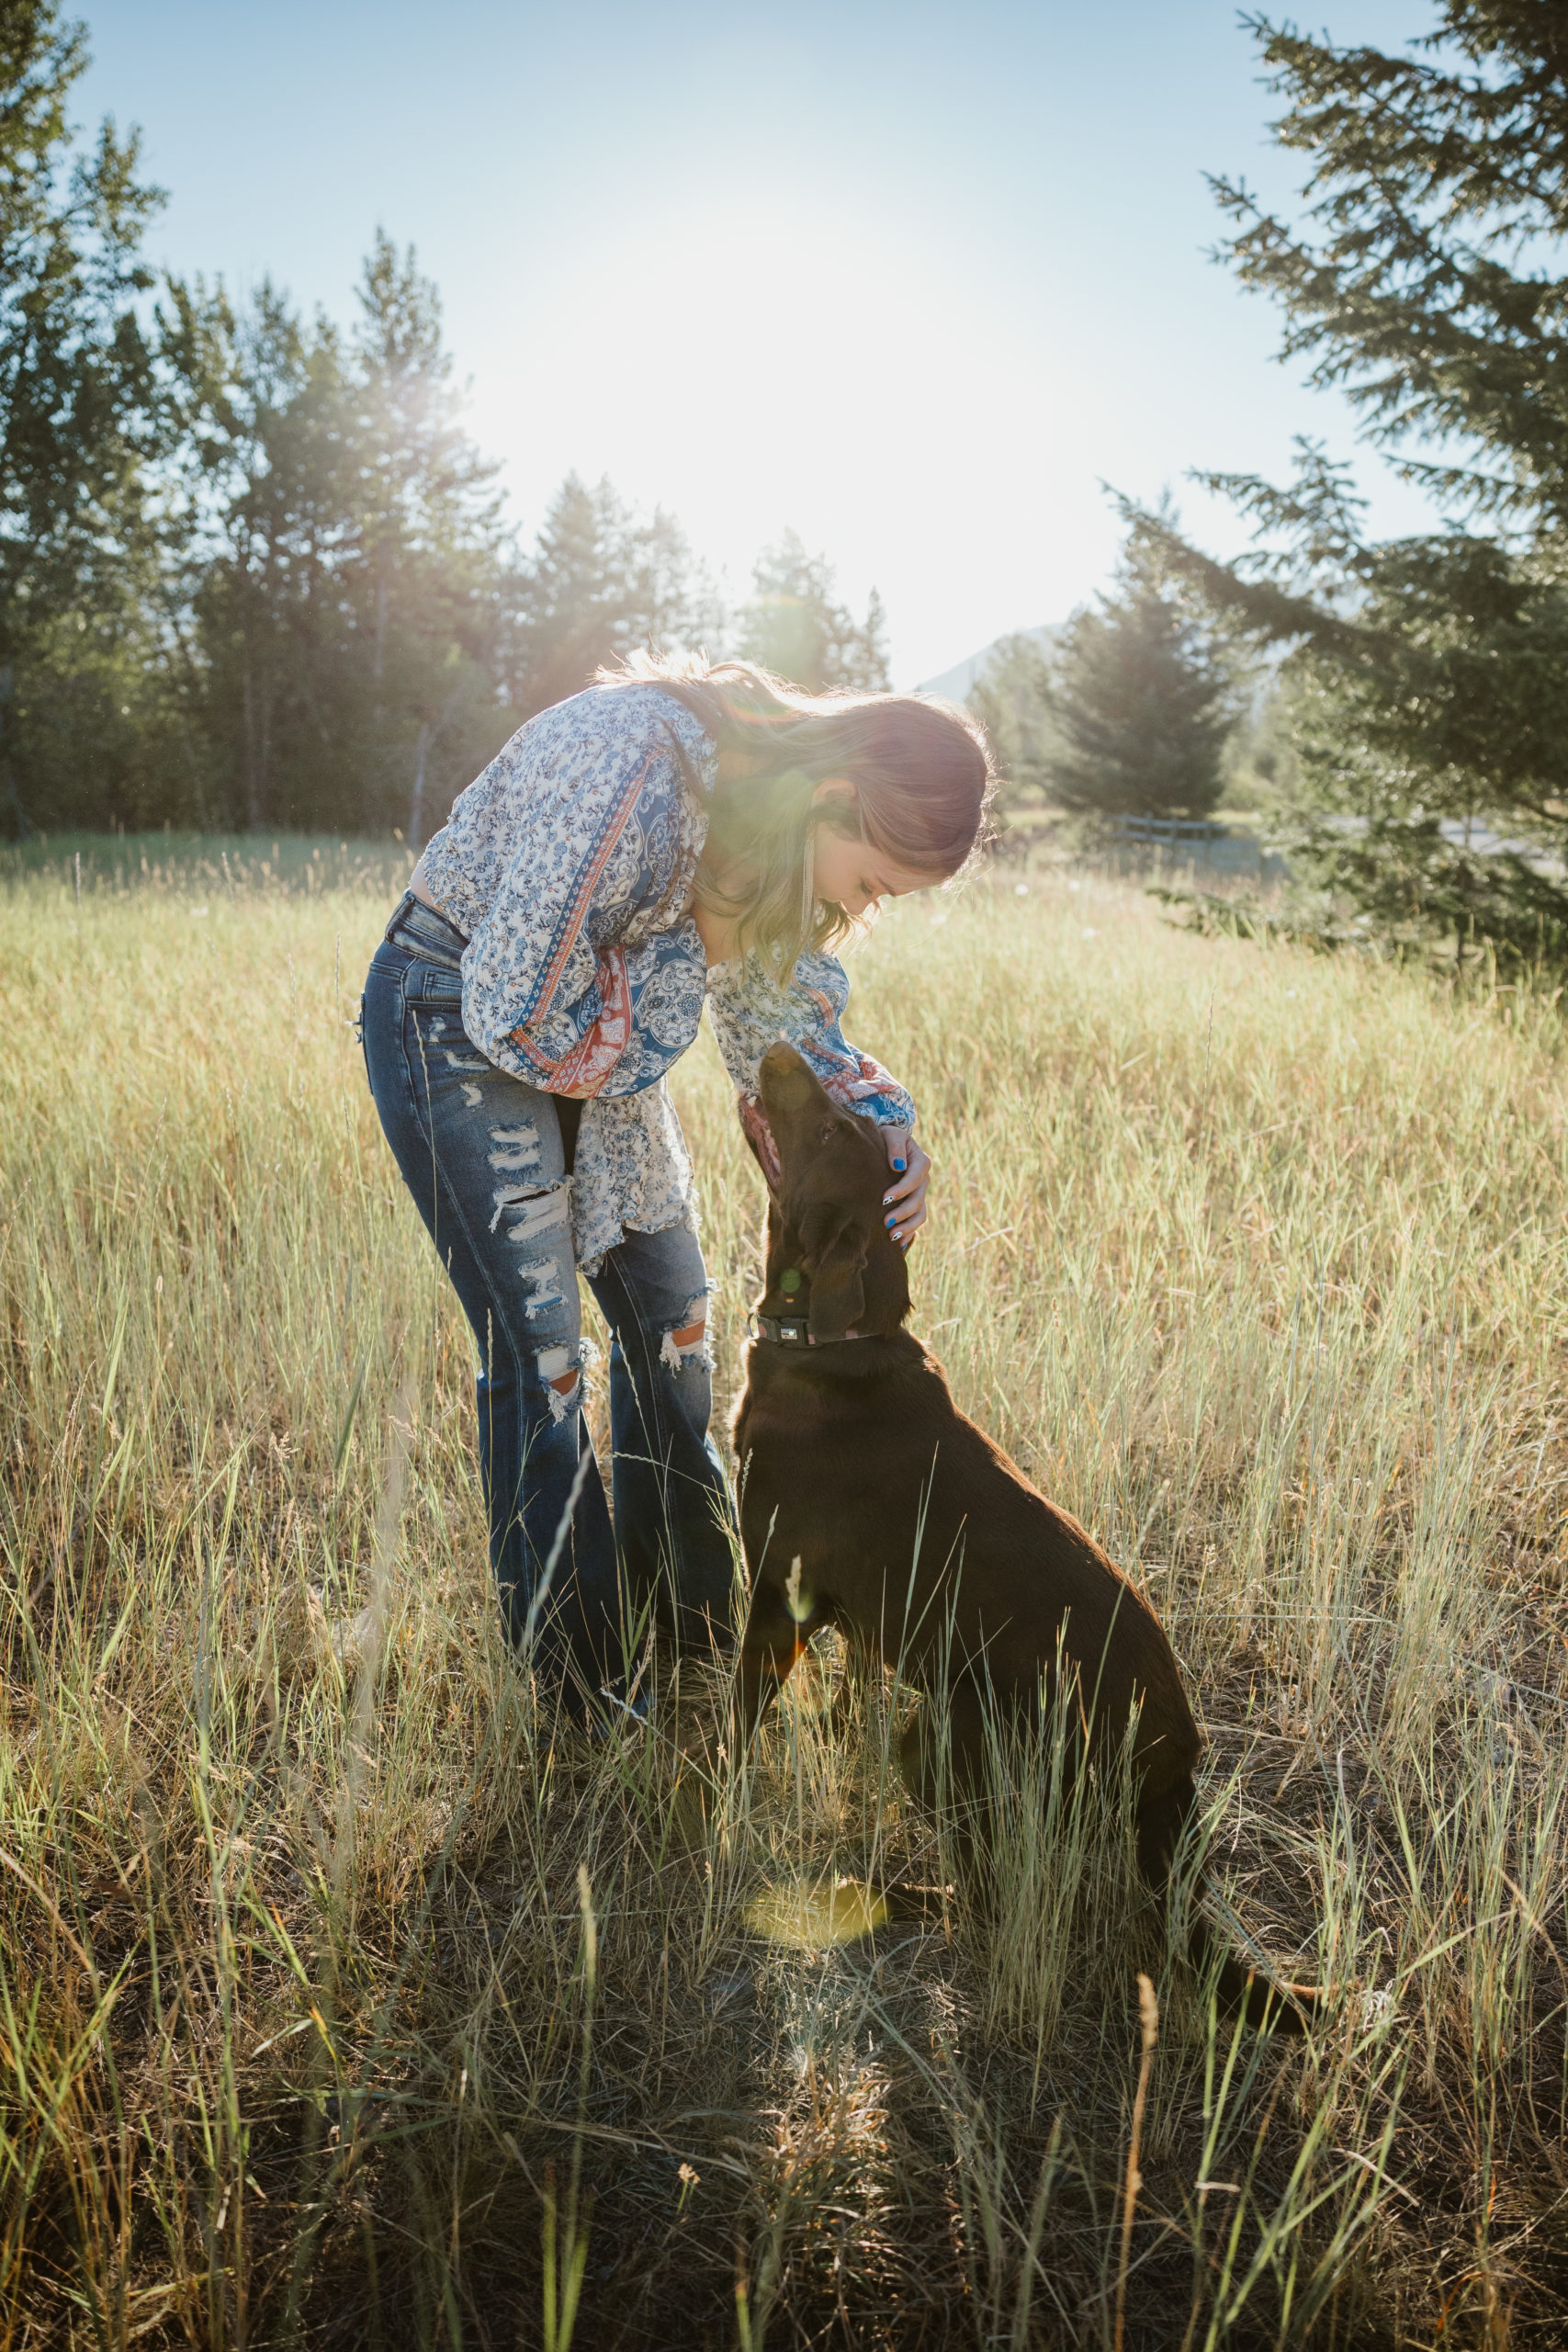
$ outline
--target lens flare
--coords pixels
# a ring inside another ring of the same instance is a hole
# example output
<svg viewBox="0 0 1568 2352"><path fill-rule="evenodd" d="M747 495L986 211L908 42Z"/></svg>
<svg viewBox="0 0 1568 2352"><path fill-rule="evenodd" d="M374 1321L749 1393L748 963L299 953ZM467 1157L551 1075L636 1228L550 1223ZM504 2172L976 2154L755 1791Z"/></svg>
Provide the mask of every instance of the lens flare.
<svg viewBox="0 0 1568 2352"><path fill-rule="evenodd" d="M771 1941L807 1951L856 1940L886 1924L890 1915L886 1896L871 1883L840 1878L810 1885L776 1885L766 1888L748 1904L743 1916L750 1931Z"/></svg>

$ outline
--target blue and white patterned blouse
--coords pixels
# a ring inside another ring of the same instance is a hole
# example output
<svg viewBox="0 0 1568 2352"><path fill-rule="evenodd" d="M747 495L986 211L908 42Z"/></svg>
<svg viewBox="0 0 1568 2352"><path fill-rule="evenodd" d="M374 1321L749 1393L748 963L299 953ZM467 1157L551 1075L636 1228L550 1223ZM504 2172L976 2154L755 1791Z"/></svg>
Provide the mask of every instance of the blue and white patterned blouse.
<svg viewBox="0 0 1568 2352"><path fill-rule="evenodd" d="M884 1124L913 1125L912 1102L881 1066L846 1043L839 1024L850 990L843 967L829 954L804 954L785 987L773 980L754 955L708 968L697 926L684 912L706 833L706 808L686 786L671 738L678 738L706 796L716 782L715 741L683 703L649 684L588 689L529 720L463 794L422 858L421 884L469 943L462 957L464 1029L491 1060L539 1090L584 1099L572 1193L577 1261L590 1267L631 1227L649 1231L696 1220L692 1167L663 1077L695 1037L705 1000L725 1065L738 1091L754 1089L761 1055L781 1035L795 1046L836 1100Z"/></svg>

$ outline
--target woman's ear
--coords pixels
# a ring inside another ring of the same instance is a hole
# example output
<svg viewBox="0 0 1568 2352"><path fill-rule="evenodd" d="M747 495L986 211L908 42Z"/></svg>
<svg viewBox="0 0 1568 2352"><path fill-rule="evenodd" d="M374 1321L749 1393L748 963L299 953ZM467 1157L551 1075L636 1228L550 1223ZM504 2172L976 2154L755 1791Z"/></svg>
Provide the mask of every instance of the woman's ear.
<svg viewBox="0 0 1568 2352"><path fill-rule="evenodd" d="M857 1221L850 1217L838 1226L825 1245L806 1261L811 1283L807 1329L813 1340L841 1339L856 1326L865 1308L863 1275L867 1257L866 1239Z"/></svg>
<svg viewBox="0 0 1568 2352"><path fill-rule="evenodd" d="M858 792L852 781L847 778L827 778L817 785L812 796L812 808L836 831L856 838L863 832Z"/></svg>

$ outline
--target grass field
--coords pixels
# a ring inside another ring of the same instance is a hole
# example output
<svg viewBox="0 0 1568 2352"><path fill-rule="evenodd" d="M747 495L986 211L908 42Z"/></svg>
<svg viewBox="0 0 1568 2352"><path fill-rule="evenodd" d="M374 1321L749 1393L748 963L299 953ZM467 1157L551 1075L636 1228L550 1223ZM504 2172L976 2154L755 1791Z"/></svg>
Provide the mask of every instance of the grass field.
<svg viewBox="0 0 1568 2352"><path fill-rule="evenodd" d="M750 1758L684 1762L664 1715L601 1746L553 1730L497 1636L470 1441L470 1345L376 1126L349 1020L400 864L346 846L127 843L51 844L0 869L0 1248L6 1718L0 1768L0 2346L1544 2346L1568 2338L1564 1679L1568 1652L1568 1069L1561 1008L1540 995L1444 996L1420 977L1174 933L1134 892L1084 877L1005 878L898 908L856 960L852 1033L911 1081L938 1170L931 1235L914 1255L915 1327L942 1352L961 1401L1123 1562L1165 1613L1206 1732L1211 1867L1242 1934L1343 1996L1305 2041L1233 2032L1141 1909L1115 1808L1044 1838L1039 1761L1022 1758L992 1913L953 1893L929 1924L833 1942L825 1894L882 1871L946 1885L950 1856L886 1765L895 1689L845 1728L827 1654ZM724 1411L757 1270L761 1192L705 1039L675 1082L704 1187Z"/></svg>

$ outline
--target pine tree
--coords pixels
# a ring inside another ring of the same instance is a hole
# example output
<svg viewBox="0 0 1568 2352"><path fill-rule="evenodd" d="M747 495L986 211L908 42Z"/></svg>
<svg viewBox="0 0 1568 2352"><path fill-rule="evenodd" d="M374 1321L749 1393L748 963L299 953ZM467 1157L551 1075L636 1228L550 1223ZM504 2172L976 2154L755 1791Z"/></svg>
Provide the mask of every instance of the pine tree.
<svg viewBox="0 0 1568 2352"><path fill-rule="evenodd" d="M1450 529L1382 545L1367 541L1348 470L1314 443L1301 444L1295 481L1283 490L1249 477L1213 477L1255 520L1268 550L1240 566L1212 563L1154 518L1141 518L1176 566L1254 643L1289 649L1283 665L1303 804L1286 845L1292 864L1380 937L1443 943L1459 957L1487 944L1506 957L1568 956L1568 276L1552 268L1568 220L1568 15L1556 0L1443 0L1424 56L1398 58L1250 20L1276 88L1289 100L1275 136L1311 159L1310 209L1299 227L1261 209L1243 187L1214 183L1234 228L1227 254L1245 283L1279 300L1286 312L1285 356L1309 356L1314 383L1340 386L1361 413L1366 436L1449 512Z"/></svg>
<svg viewBox="0 0 1568 2352"><path fill-rule="evenodd" d="M368 673L363 753L370 819L389 825L400 817L415 847L491 748L495 714L495 670L502 628L503 541L493 462L482 459L462 428L449 357L442 346L440 301L434 284L419 274L412 246L403 256L380 231L362 273L352 393L358 481L359 558L351 584Z"/></svg>
<svg viewBox="0 0 1568 2352"><path fill-rule="evenodd" d="M358 823L361 791L354 758L360 699L353 653L354 615L345 582L359 546L351 417L342 339L325 320L305 328L279 290L265 280L245 313L233 314L220 288L182 320L194 373L182 582L192 649L191 710L209 782L206 820L259 830L281 824ZM205 511L214 518L205 533L196 521Z"/></svg>
<svg viewBox="0 0 1568 2352"><path fill-rule="evenodd" d="M81 815L84 786L104 815L134 816L164 722L156 640L143 591L157 551L145 477L168 446L154 356L143 331L138 304L153 281L139 253L143 230L163 197L140 180L138 135L121 139L107 120L91 149L79 150L65 108L88 60L82 28L63 22L52 0L0 0L0 822L19 830Z"/></svg>
<svg viewBox="0 0 1568 2352"><path fill-rule="evenodd" d="M1116 592L1074 616L1051 653L1042 682L1045 704L1055 724L1056 741L1043 751L1039 768L1046 791L1058 805L1077 813L1201 818L1215 807L1223 788L1221 755L1235 718L1233 677L1201 618L1165 578L1146 537L1134 530L1120 565Z"/></svg>
<svg viewBox="0 0 1568 2352"><path fill-rule="evenodd" d="M681 527L660 509L647 522L632 513L606 480L590 490L575 473L569 476L550 504L532 557L523 565L514 586L517 635L515 698L527 716L582 689L600 667L642 646L667 652L717 645L719 615L705 573L694 564Z"/></svg>
<svg viewBox="0 0 1568 2352"><path fill-rule="evenodd" d="M837 597L834 570L823 557L810 557L797 533L788 530L756 560L752 601L742 610L739 649L744 656L815 694L833 689L886 690L890 683L885 635L885 615L879 594L872 589L864 622L859 623Z"/></svg>
<svg viewBox="0 0 1568 2352"><path fill-rule="evenodd" d="M325 318L306 326L270 284L236 317L222 293L174 288L164 341L185 396L183 510L171 564L173 624L186 656L186 706L205 775L204 820L427 832L509 729L502 688L508 621L508 560L492 476L466 436L441 340L438 296L413 261L378 235L361 277L358 333L347 339Z"/></svg>
<svg viewBox="0 0 1568 2352"><path fill-rule="evenodd" d="M984 670L967 696L968 705L986 729L999 777L994 813L1003 821L1022 808L1039 808L1046 798L1046 768L1050 754L1061 745L1051 702L1052 685L1048 645L1039 633L1021 632L1000 639L991 650Z"/></svg>

